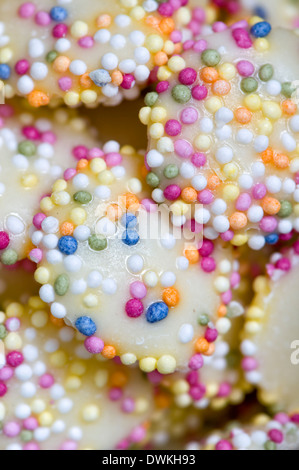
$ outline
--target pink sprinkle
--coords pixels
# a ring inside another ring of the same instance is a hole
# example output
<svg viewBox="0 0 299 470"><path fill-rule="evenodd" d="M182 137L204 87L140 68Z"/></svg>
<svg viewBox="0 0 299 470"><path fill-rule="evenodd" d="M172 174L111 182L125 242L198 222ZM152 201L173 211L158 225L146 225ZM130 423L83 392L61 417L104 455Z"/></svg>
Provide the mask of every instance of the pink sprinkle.
<svg viewBox="0 0 299 470"><path fill-rule="evenodd" d="M299 254L299 241L296 241L293 246L293 248L296 254Z"/></svg>
<svg viewBox="0 0 299 470"><path fill-rule="evenodd" d="M241 277L239 273L237 272L233 272L235 273L232 273L230 280L231 286L232 288L236 288L240 285L241 279Z"/></svg>
<svg viewBox="0 0 299 470"><path fill-rule="evenodd" d="M290 422L290 420L289 416L285 413L281 413L283 412L276 414L274 419L278 422L283 425L285 425Z"/></svg>
<svg viewBox="0 0 299 470"><path fill-rule="evenodd" d="M169 2L167 2L159 5L158 12L159 12L161 16L167 17L171 17L173 15L174 11L173 7L172 6Z"/></svg>
<svg viewBox="0 0 299 470"><path fill-rule="evenodd" d="M122 163L123 159L121 155L121 154L114 152L115 153L110 153L106 155L105 160L108 167L114 167L119 165Z"/></svg>
<svg viewBox="0 0 299 470"><path fill-rule="evenodd" d="M23 421L23 427L27 430L33 431L38 428L39 425L37 419L33 417L29 417Z"/></svg>
<svg viewBox="0 0 299 470"><path fill-rule="evenodd" d="M123 395L122 389L117 387L116 387L109 389L109 399L112 401L117 401L121 399Z"/></svg>
<svg viewBox="0 0 299 470"><path fill-rule="evenodd" d="M151 383L155 385L159 385L162 381L164 376L161 374L156 370L155 371L148 373L147 376L150 382Z"/></svg>
<svg viewBox="0 0 299 470"><path fill-rule="evenodd" d="M256 183L258 184L255 184L252 190L252 194L254 198L254 199L259 200L263 199L266 195L267 193L267 189L265 185L261 183Z"/></svg>
<svg viewBox="0 0 299 470"><path fill-rule="evenodd" d="M130 398L126 398L123 402L121 408L124 413L132 414L135 410L135 404L134 400Z"/></svg>
<svg viewBox="0 0 299 470"><path fill-rule="evenodd" d="M227 397L231 394L232 388L230 384L226 383L222 383L219 388L218 394L216 395L220 398L224 398Z"/></svg>
<svg viewBox="0 0 299 470"><path fill-rule="evenodd" d="M220 440L216 445L215 449L218 451L231 451L233 450L233 446L232 445L229 441L225 440Z"/></svg>
<svg viewBox="0 0 299 470"><path fill-rule="evenodd" d="M129 448L131 444L129 440L127 439L125 439L121 441L117 444L116 449L117 450L125 450L129 449Z"/></svg>
<svg viewBox="0 0 299 470"><path fill-rule="evenodd" d="M88 153L88 159L92 160L92 159L96 158L100 158L104 157L105 154L104 153L100 148L96 147L95 147L91 149L90 149Z"/></svg>
<svg viewBox="0 0 299 470"><path fill-rule="evenodd" d="M195 7L192 12L192 15L193 19L202 24L204 24L206 21L206 11L201 7Z"/></svg>
<svg viewBox="0 0 299 470"><path fill-rule="evenodd" d="M187 382L192 386L198 385L199 377L199 376L198 372L194 370L194 371L189 372L186 377Z"/></svg>
<svg viewBox="0 0 299 470"><path fill-rule="evenodd" d="M209 273L214 272L216 268L216 261L211 257L206 257L201 260L201 266L204 272Z"/></svg>
<svg viewBox="0 0 299 470"><path fill-rule="evenodd" d="M41 230L41 227L42 223L46 217L46 215L42 213L39 213L35 215L33 219L33 225L39 230Z"/></svg>
<svg viewBox="0 0 299 470"><path fill-rule="evenodd" d="M244 77L248 77L252 75L254 72L254 67L252 63L246 60L242 60L237 63L237 69L240 75Z"/></svg>
<svg viewBox="0 0 299 470"><path fill-rule="evenodd" d="M246 211L250 208L252 200L249 194L248 193L244 193L240 195L236 202L236 209L240 211Z"/></svg>
<svg viewBox="0 0 299 470"><path fill-rule="evenodd" d="M202 232L203 230L203 225L196 222L195 219L191 219L187 220L184 226L184 228L186 227L187 229L193 233L197 233L197 234Z"/></svg>
<svg viewBox="0 0 299 470"><path fill-rule="evenodd" d="M184 85L193 85L197 77L197 73L196 70L195 70L190 67L188 67L180 72L179 77L179 81Z"/></svg>
<svg viewBox="0 0 299 470"><path fill-rule="evenodd" d="M233 298L232 292L233 291L229 290L226 292L221 294L221 298L222 304L223 302L226 306L227 305L231 302Z"/></svg>
<svg viewBox="0 0 299 470"><path fill-rule="evenodd" d="M176 44L182 41L182 33L180 31L176 30L172 32L170 36L171 41Z"/></svg>
<svg viewBox="0 0 299 470"><path fill-rule="evenodd" d="M42 11L41 11L36 14L35 19L36 24L40 26L48 26L51 22L51 18L48 12Z"/></svg>
<svg viewBox="0 0 299 470"><path fill-rule="evenodd" d="M141 201L141 205L145 208L147 212L154 213L156 213L158 209L158 206L152 199L146 198Z"/></svg>
<svg viewBox="0 0 299 470"><path fill-rule="evenodd" d="M212 241L208 240L203 240L202 245L199 249L199 254L203 257L207 257L211 255L213 253L214 249L214 245Z"/></svg>
<svg viewBox="0 0 299 470"><path fill-rule="evenodd" d="M37 248L31 250L29 254L30 260L37 264L41 261L43 257L43 253L41 249Z"/></svg>
<svg viewBox="0 0 299 470"><path fill-rule="evenodd" d="M0 383L0 397L4 397L6 395L7 391L7 387L4 383Z"/></svg>
<svg viewBox="0 0 299 470"><path fill-rule="evenodd" d="M24 2L20 7L18 11L19 16L22 18L30 18L35 12L36 7L34 3L30 2Z"/></svg>
<svg viewBox="0 0 299 470"><path fill-rule="evenodd" d="M245 357L242 361L242 367L244 371L249 372L257 369L258 367L258 363L256 359L251 357Z"/></svg>
<svg viewBox="0 0 299 470"><path fill-rule="evenodd" d="M275 266L277 269L288 272L291 268L291 261L287 258L282 258L278 260Z"/></svg>
<svg viewBox="0 0 299 470"><path fill-rule="evenodd" d="M201 34L202 28L201 24L199 23L195 20L191 20L188 26L188 27L192 33L193 37L197 37Z"/></svg>
<svg viewBox="0 0 299 470"><path fill-rule="evenodd" d="M167 91L170 85L169 82L165 81L162 81L157 84L156 89L157 93L161 94L162 93Z"/></svg>
<svg viewBox="0 0 299 470"><path fill-rule="evenodd" d="M206 155L202 153L194 153L191 158L191 160L192 164L198 168L202 167L206 164L207 160Z"/></svg>
<svg viewBox="0 0 299 470"><path fill-rule="evenodd" d="M197 384L199 385L192 386L189 391L189 394L194 401L198 401L202 399L206 394L206 388L201 384Z"/></svg>
<svg viewBox="0 0 299 470"><path fill-rule="evenodd" d="M14 373L13 369L10 367L9 367L6 366L1 369L0 370L0 380L3 381L7 381L11 379L13 377Z"/></svg>
<svg viewBox="0 0 299 470"><path fill-rule="evenodd" d="M194 99L199 101L204 99L207 97L208 93L208 89L203 85L198 85L192 88L192 96Z"/></svg>
<svg viewBox="0 0 299 470"><path fill-rule="evenodd" d="M184 51L186 51L190 50L194 48L195 42L194 40L188 40L183 43L183 47Z"/></svg>
<svg viewBox="0 0 299 470"><path fill-rule="evenodd" d="M123 81L121 85L122 88L128 90L132 88L135 84L135 77L131 74L125 74L123 77Z"/></svg>
<svg viewBox="0 0 299 470"><path fill-rule="evenodd" d="M205 339L210 343L212 343L216 341L218 337L218 332L215 328L213 329L208 327L205 333Z"/></svg>
<svg viewBox="0 0 299 470"><path fill-rule="evenodd" d="M246 29L240 28L233 29L232 34L232 35L236 43L240 48L247 49L251 47L252 45L252 41Z"/></svg>
<svg viewBox="0 0 299 470"><path fill-rule="evenodd" d="M132 318L136 318L140 317L143 313L144 311L144 307L141 301L137 299L132 299L127 302L125 309L128 316L128 317Z"/></svg>
<svg viewBox="0 0 299 470"><path fill-rule="evenodd" d="M62 38L66 36L68 31L68 28L66 24L60 23L56 25L55 25L53 29L52 34L54 38Z"/></svg>
<svg viewBox="0 0 299 470"><path fill-rule="evenodd" d="M220 32L224 31L228 29L228 26L224 23L220 21L218 21L213 24L212 28L214 32Z"/></svg>
<svg viewBox="0 0 299 470"><path fill-rule="evenodd" d="M55 382L54 377L50 374L45 374L40 378L39 383L39 385L44 389L48 389L52 387L53 386Z"/></svg>
<svg viewBox="0 0 299 470"><path fill-rule="evenodd" d="M12 117L15 113L14 108L12 106L5 104L0 106L0 116L3 118L7 118L5 119Z"/></svg>
<svg viewBox="0 0 299 470"><path fill-rule="evenodd" d="M146 297L147 293L147 289L144 283L139 281L135 281L137 282L132 283L130 287L130 294L136 299L142 299Z"/></svg>
<svg viewBox="0 0 299 470"><path fill-rule="evenodd" d="M99 354L103 351L104 347L104 343L101 338L94 336L90 336L92 337L89 337L85 340L84 345L86 349L89 353L94 355Z"/></svg>
<svg viewBox="0 0 299 470"><path fill-rule="evenodd" d="M19 60L15 65L15 70L18 75L23 75L27 73L30 67L30 66L29 62L25 59L21 59L23 60Z"/></svg>
<svg viewBox="0 0 299 470"><path fill-rule="evenodd" d="M13 351L9 353L6 358L7 362L8 365L14 368L18 367L19 366L24 362L24 358L22 353L17 351Z"/></svg>
<svg viewBox="0 0 299 470"><path fill-rule="evenodd" d="M45 142L53 145L54 144L55 144L57 140L57 136L51 131L48 131L43 133L41 138L42 142Z"/></svg>
<svg viewBox="0 0 299 470"><path fill-rule="evenodd" d="M193 148L191 144L187 141L182 139L178 139L174 144L174 147L176 154L180 156L182 158L186 158L186 159L191 157L193 153Z"/></svg>
<svg viewBox="0 0 299 470"><path fill-rule="evenodd" d="M208 46L207 40L201 39L197 41L196 41L193 48L195 52L199 52L200 53L206 50Z"/></svg>
<svg viewBox="0 0 299 470"><path fill-rule="evenodd" d="M68 168L70 169L65 170L64 175L64 179L67 181L71 180L77 173L78 172L74 169L72 168Z"/></svg>
<svg viewBox="0 0 299 470"><path fill-rule="evenodd" d="M6 232L2 231L0 233L0 250L3 250L7 248L10 242L10 240L9 236Z"/></svg>
<svg viewBox="0 0 299 470"><path fill-rule="evenodd" d="M284 439L284 435L283 434L280 430L276 429L273 429L269 431L268 435L271 440L272 441L277 444L281 444L282 443Z"/></svg>
<svg viewBox="0 0 299 470"><path fill-rule="evenodd" d="M66 77L61 77L58 81L59 88L63 91L68 91L72 88L73 84L72 79L70 77L64 76Z"/></svg>
<svg viewBox="0 0 299 470"><path fill-rule="evenodd" d="M86 146L80 145L82 146L78 146L74 147L72 153L73 155L77 160L86 159L88 155L88 149Z"/></svg>
<svg viewBox="0 0 299 470"><path fill-rule="evenodd" d="M41 137L41 135L37 128L33 126L24 126L22 130L23 135L29 140L39 140Z"/></svg>
<svg viewBox="0 0 299 470"><path fill-rule="evenodd" d="M171 201L175 201L176 200L180 197L181 193L181 189L178 185L172 184L174 185L170 185L164 189L164 196L167 200Z"/></svg>
<svg viewBox="0 0 299 470"><path fill-rule="evenodd" d="M198 195L198 200L201 204L208 205L212 203L214 199L214 196L211 191L204 189L206 190L201 191Z"/></svg>
<svg viewBox="0 0 299 470"><path fill-rule="evenodd" d="M19 318L13 317L12 318L8 318L5 323L5 325L6 329L10 332L15 332L19 330L21 325L21 322Z"/></svg>
<svg viewBox="0 0 299 470"><path fill-rule="evenodd" d="M180 118L182 123L186 125L189 125L194 123L198 120L199 116L199 114L197 110L195 108L191 107L186 107L181 113Z"/></svg>
<svg viewBox="0 0 299 470"><path fill-rule="evenodd" d="M246 20L241 20L239 21L234 23L231 27L232 30L243 28L241 29L245 29L249 27L248 21Z"/></svg>
<svg viewBox="0 0 299 470"><path fill-rule="evenodd" d="M19 435L21 431L21 429L20 425L16 422L9 422L4 425L3 430L4 434L8 437L13 438Z"/></svg>
<svg viewBox="0 0 299 470"><path fill-rule="evenodd" d="M39 448L38 444L31 442L33 443L28 443L24 445L23 450L26 451L40 451L40 446Z"/></svg>
<svg viewBox="0 0 299 470"><path fill-rule="evenodd" d="M65 441L62 445L60 449L62 451L76 451L78 448L78 443L74 441Z"/></svg>
<svg viewBox="0 0 299 470"><path fill-rule="evenodd" d="M222 240L225 241L231 241L234 237L234 232L230 230L227 230L229 231L223 233L220 235Z"/></svg>
<svg viewBox="0 0 299 470"><path fill-rule="evenodd" d="M263 218L259 225L261 230L267 233L270 233L276 230L278 223L275 217L269 216L267 216Z"/></svg>
<svg viewBox="0 0 299 470"><path fill-rule="evenodd" d="M94 41L93 37L89 36L84 36L86 37L83 37L78 40L78 44L80 47L88 49L88 48L92 48L94 45Z"/></svg>
<svg viewBox="0 0 299 470"><path fill-rule="evenodd" d="M297 412L295 415L294 413L291 417L291 421L294 423L299 424L299 415Z"/></svg>
<svg viewBox="0 0 299 470"><path fill-rule="evenodd" d="M196 354L192 356L189 362L188 366L191 370L196 371L202 368L204 364L204 362L203 358L201 354Z"/></svg>
<svg viewBox="0 0 299 470"><path fill-rule="evenodd" d="M180 123L176 120L172 119L173 120L168 120L165 125L165 132L170 136L177 136L181 133L182 129L182 127Z"/></svg>
<svg viewBox="0 0 299 470"><path fill-rule="evenodd" d="M144 427L140 426L134 429L130 436L130 440L134 443L136 443L140 442L145 438L146 434L146 430Z"/></svg>

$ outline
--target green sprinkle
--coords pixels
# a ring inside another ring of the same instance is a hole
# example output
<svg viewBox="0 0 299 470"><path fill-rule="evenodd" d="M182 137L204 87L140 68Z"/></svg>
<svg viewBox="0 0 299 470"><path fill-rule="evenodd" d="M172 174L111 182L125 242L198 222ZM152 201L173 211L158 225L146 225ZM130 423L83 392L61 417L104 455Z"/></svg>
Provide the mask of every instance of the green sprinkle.
<svg viewBox="0 0 299 470"><path fill-rule="evenodd" d="M7 335L7 331L4 325L0 325L0 340L1 340L5 339Z"/></svg>
<svg viewBox="0 0 299 470"><path fill-rule="evenodd" d="M148 185L153 188L157 188L159 186L160 182L159 178L155 173L151 172L147 175L146 180Z"/></svg>
<svg viewBox="0 0 299 470"><path fill-rule="evenodd" d="M31 141L27 140L22 142L21 142L18 147L18 152L23 155L27 157L31 157L31 156L35 155L36 151L36 147L34 143Z"/></svg>
<svg viewBox="0 0 299 470"><path fill-rule="evenodd" d="M209 316L205 314L202 314L198 319L198 321L199 325L203 326L207 326L210 320L209 321Z"/></svg>
<svg viewBox="0 0 299 470"><path fill-rule="evenodd" d="M207 49L202 53L201 58L202 61L206 66L213 67L217 66L219 64L221 57L217 50L211 49Z"/></svg>
<svg viewBox="0 0 299 470"><path fill-rule="evenodd" d="M90 203L92 199L92 195L89 192L85 191L77 191L79 192L75 193L73 197L75 201L81 204L86 204Z"/></svg>
<svg viewBox="0 0 299 470"><path fill-rule="evenodd" d="M278 213L278 217L282 218L286 218L290 216L292 214L293 210L292 204L288 201L281 201L281 207L279 212Z"/></svg>
<svg viewBox="0 0 299 470"><path fill-rule="evenodd" d="M88 242L91 249L95 251L102 251L107 248L107 240L106 238L95 235L93 235L89 237Z"/></svg>
<svg viewBox="0 0 299 470"><path fill-rule="evenodd" d="M178 167L174 164L169 164L164 170L164 175L167 179L171 179L175 178L179 175L179 171Z"/></svg>
<svg viewBox="0 0 299 470"><path fill-rule="evenodd" d="M159 96L158 93L154 92L150 92L148 93L147 93L144 100L145 104L145 105L150 107L154 106L157 101Z"/></svg>
<svg viewBox="0 0 299 470"><path fill-rule="evenodd" d="M265 450L269 451L273 451L277 449L277 448L276 444L272 441L270 441L270 440L266 442L264 446Z"/></svg>
<svg viewBox="0 0 299 470"><path fill-rule="evenodd" d="M28 442L32 441L33 437L33 433L31 431L27 430L22 430L20 434L20 437L23 442Z"/></svg>
<svg viewBox="0 0 299 470"><path fill-rule="evenodd" d="M64 296L67 292L69 288L70 283L68 275L64 274L60 274L55 281L54 286L55 293L60 296Z"/></svg>
<svg viewBox="0 0 299 470"><path fill-rule="evenodd" d="M10 266L15 264L18 260L18 256L15 250L9 249L5 251L4 252L1 257L1 260L4 265Z"/></svg>
<svg viewBox="0 0 299 470"><path fill-rule="evenodd" d="M273 66L270 64L266 64L262 66L259 71L259 76L262 81L266 82L270 80L273 76L274 72Z"/></svg>
<svg viewBox="0 0 299 470"><path fill-rule="evenodd" d="M256 91L258 87L258 83L257 80L251 77L246 78L242 79L241 84L241 90L245 93L252 93Z"/></svg>
<svg viewBox="0 0 299 470"><path fill-rule="evenodd" d="M293 94L296 90L296 89L291 82L284 82L282 85L282 93L285 97L290 98L291 98Z"/></svg>
<svg viewBox="0 0 299 470"><path fill-rule="evenodd" d="M57 52L53 50L54 51L50 51L46 56L46 61L49 63L53 63L58 56L58 53Z"/></svg>
<svg viewBox="0 0 299 470"><path fill-rule="evenodd" d="M181 104L184 104L191 100L191 92L189 88L187 86L183 85L176 85L172 90L172 96L175 101Z"/></svg>

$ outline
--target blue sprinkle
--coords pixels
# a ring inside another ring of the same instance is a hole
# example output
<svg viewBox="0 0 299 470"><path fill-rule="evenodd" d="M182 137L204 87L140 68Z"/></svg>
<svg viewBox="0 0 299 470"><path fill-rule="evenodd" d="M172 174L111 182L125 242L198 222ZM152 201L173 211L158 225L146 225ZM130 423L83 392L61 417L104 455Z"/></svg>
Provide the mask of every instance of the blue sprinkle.
<svg viewBox="0 0 299 470"><path fill-rule="evenodd" d="M78 318L75 324L76 327L79 332L83 335L88 337L92 336L96 333L97 329L96 325L93 320L89 317L85 316Z"/></svg>
<svg viewBox="0 0 299 470"><path fill-rule="evenodd" d="M104 87L105 86L112 81L111 77L108 71L107 71L103 69L97 69L99 70L92 71L89 75L89 76L96 86L100 87Z"/></svg>
<svg viewBox="0 0 299 470"><path fill-rule="evenodd" d="M272 234L271 234L265 237L266 243L270 245L275 245L279 240L279 235L274 233Z"/></svg>
<svg viewBox="0 0 299 470"><path fill-rule="evenodd" d="M158 302L151 304L148 308L146 314L146 318L149 323L155 323L161 321L167 317L169 312L169 309L167 305L163 302Z"/></svg>
<svg viewBox="0 0 299 470"><path fill-rule="evenodd" d="M257 24L253 25L251 29L251 33L254 37L258 38L262 38L267 36L270 32L272 28L269 22L263 21L264 22L255 23Z"/></svg>
<svg viewBox="0 0 299 470"><path fill-rule="evenodd" d="M75 253L78 247L78 243L77 243L76 239L70 236L65 236L61 238L60 239L58 243L58 247L61 252L66 255L71 255Z"/></svg>
<svg viewBox="0 0 299 470"><path fill-rule="evenodd" d="M9 79L11 74L11 69L9 65L5 64L0 64L0 79L5 80Z"/></svg>
<svg viewBox="0 0 299 470"><path fill-rule="evenodd" d="M137 217L132 214L128 213L124 215L123 216L121 220L121 224L125 227L131 229L136 227L138 222Z"/></svg>
<svg viewBox="0 0 299 470"><path fill-rule="evenodd" d="M133 246L137 245L140 239L138 232L135 230L130 229L123 232L122 239L123 243L128 246Z"/></svg>
<svg viewBox="0 0 299 470"><path fill-rule="evenodd" d="M57 7L53 7L50 11L50 16L53 21L60 22L66 20L67 16L68 18L68 13L66 9L62 7L56 6Z"/></svg>
<svg viewBox="0 0 299 470"><path fill-rule="evenodd" d="M266 20L268 18L268 14L267 10L263 7L261 6L257 6L254 10L254 16L257 16Z"/></svg>

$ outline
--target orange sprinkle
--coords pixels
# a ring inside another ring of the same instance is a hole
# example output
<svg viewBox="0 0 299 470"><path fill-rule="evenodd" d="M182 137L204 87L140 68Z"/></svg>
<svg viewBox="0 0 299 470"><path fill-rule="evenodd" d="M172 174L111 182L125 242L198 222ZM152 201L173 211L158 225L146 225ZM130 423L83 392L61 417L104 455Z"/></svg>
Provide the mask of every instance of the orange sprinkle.
<svg viewBox="0 0 299 470"><path fill-rule="evenodd" d="M212 89L215 95L223 96L227 95L230 92L231 88L231 87L230 83L225 80L218 80L213 84Z"/></svg>
<svg viewBox="0 0 299 470"><path fill-rule="evenodd" d="M106 212L107 216L110 220L114 221L118 220L121 216L122 215L122 211L120 206L114 203L114 204L109 205Z"/></svg>
<svg viewBox="0 0 299 470"><path fill-rule="evenodd" d="M262 200L261 205L262 207L265 213L266 213L269 215L275 215L279 212L281 208L281 204L280 203L276 198L270 197L266 197Z"/></svg>
<svg viewBox="0 0 299 470"><path fill-rule="evenodd" d="M38 108L42 106L46 106L48 105L50 101L49 97L45 93L40 91L34 90L28 96L28 101L31 106L35 108Z"/></svg>
<svg viewBox="0 0 299 470"><path fill-rule="evenodd" d="M164 302L170 307L174 307L177 305L178 305L180 298L179 292L174 288L168 288L164 290L162 296Z"/></svg>
<svg viewBox="0 0 299 470"><path fill-rule="evenodd" d="M163 18L160 23L160 31L165 34L168 35L172 32L173 32L175 28L175 24L173 19L171 18Z"/></svg>
<svg viewBox="0 0 299 470"><path fill-rule="evenodd" d="M70 222L65 222L61 224L60 228L60 232L62 236L71 236L73 234L74 230L74 225Z"/></svg>
<svg viewBox="0 0 299 470"><path fill-rule="evenodd" d="M284 154L275 153L273 158L274 164L277 168L281 169L285 169L289 167L290 163L288 156Z"/></svg>
<svg viewBox="0 0 299 470"><path fill-rule="evenodd" d="M196 201L197 199L197 192L194 188L190 187L187 187L183 189L181 196L184 202L191 203Z"/></svg>
<svg viewBox="0 0 299 470"><path fill-rule="evenodd" d="M261 154L262 159L264 163L271 163L273 160L274 153L273 149L269 147L263 152Z"/></svg>
<svg viewBox="0 0 299 470"><path fill-rule="evenodd" d="M82 160L79 160L76 167L77 171L83 170L87 167L89 163L88 160L84 159L80 159Z"/></svg>
<svg viewBox="0 0 299 470"><path fill-rule="evenodd" d="M158 409L168 409L171 403L171 399L170 396L165 393L161 392L159 392L155 397L155 403Z"/></svg>
<svg viewBox="0 0 299 470"><path fill-rule="evenodd" d="M97 18L96 23L99 28L104 28L110 26L110 25L112 21L111 16L107 14L102 14Z"/></svg>
<svg viewBox="0 0 299 470"><path fill-rule="evenodd" d="M64 56L58 56L53 63L53 70L59 73L65 73L68 69L70 65L71 61L68 57Z"/></svg>
<svg viewBox="0 0 299 470"><path fill-rule="evenodd" d="M204 82L208 83L212 83L217 81L219 77L219 75L216 69L212 67L206 67L201 70L201 77Z"/></svg>
<svg viewBox="0 0 299 470"><path fill-rule="evenodd" d="M145 19L145 23L149 26L155 29L159 30L160 28L160 22L159 18L152 16L150 16Z"/></svg>
<svg viewBox="0 0 299 470"><path fill-rule="evenodd" d="M122 84L123 80L123 75L120 71L116 70L111 74L112 84L115 86L120 86Z"/></svg>
<svg viewBox="0 0 299 470"><path fill-rule="evenodd" d="M215 351L215 344L213 343L209 343L209 347L207 351L204 353L203 354L203 355L208 356L209 356L209 357L214 355Z"/></svg>
<svg viewBox="0 0 299 470"><path fill-rule="evenodd" d="M222 318L226 316L227 312L227 308L223 303L219 308L217 313L219 318Z"/></svg>
<svg viewBox="0 0 299 470"><path fill-rule="evenodd" d="M89 76L89 73L86 73L81 76L79 81L82 88L87 89L91 88L93 85L93 83Z"/></svg>
<svg viewBox="0 0 299 470"><path fill-rule="evenodd" d="M182 52L183 48L181 43L176 43L174 46L174 50L173 54L175 55L176 54L180 54Z"/></svg>
<svg viewBox="0 0 299 470"><path fill-rule="evenodd" d="M293 115L295 114L297 110L297 106L291 99L283 101L282 105L282 109L285 114L289 115Z"/></svg>
<svg viewBox="0 0 299 470"><path fill-rule="evenodd" d="M202 337L198 339L195 346L195 349L197 353L204 354L208 352L210 345L210 343L203 337Z"/></svg>
<svg viewBox="0 0 299 470"><path fill-rule="evenodd" d="M230 221L230 225L233 230L239 230L246 227L247 225L248 220L245 214L241 212L236 212L232 214L229 220Z"/></svg>
<svg viewBox="0 0 299 470"><path fill-rule="evenodd" d="M64 327L65 325L65 323L63 319L59 319L55 317L54 317L51 313L49 317L52 324L58 327Z"/></svg>
<svg viewBox="0 0 299 470"><path fill-rule="evenodd" d="M109 383L112 386L110 387L115 387L122 388L127 384L128 380L128 375L121 371L117 371L113 373L110 378Z"/></svg>
<svg viewBox="0 0 299 470"><path fill-rule="evenodd" d="M213 190L217 189L221 183L219 177L216 175L211 175L208 179L208 183L207 185L208 189Z"/></svg>
<svg viewBox="0 0 299 470"><path fill-rule="evenodd" d="M111 345L105 345L101 354L102 354L103 357L107 359L113 359L116 355L116 349Z"/></svg>
<svg viewBox="0 0 299 470"><path fill-rule="evenodd" d="M145 165L143 165L141 169L141 175L143 179L146 179L147 174L148 176L149 171Z"/></svg>
<svg viewBox="0 0 299 470"><path fill-rule="evenodd" d="M199 260L200 255L199 254L198 250L193 246L188 246L184 251L184 256L188 259L191 264L196 264Z"/></svg>
<svg viewBox="0 0 299 470"><path fill-rule="evenodd" d="M168 61L168 57L166 53L162 51L158 52L157 52L154 57L154 61L155 65L160 66L161 66L165 65Z"/></svg>
<svg viewBox="0 0 299 470"><path fill-rule="evenodd" d="M137 211L140 205L140 203L138 199L135 195L131 193L127 193L121 198L127 210L133 212Z"/></svg>
<svg viewBox="0 0 299 470"><path fill-rule="evenodd" d="M238 123L239 122L241 124L246 124L250 122L252 117L252 114L247 108L243 107L239 107L235 112L235 117Z"/></svg>

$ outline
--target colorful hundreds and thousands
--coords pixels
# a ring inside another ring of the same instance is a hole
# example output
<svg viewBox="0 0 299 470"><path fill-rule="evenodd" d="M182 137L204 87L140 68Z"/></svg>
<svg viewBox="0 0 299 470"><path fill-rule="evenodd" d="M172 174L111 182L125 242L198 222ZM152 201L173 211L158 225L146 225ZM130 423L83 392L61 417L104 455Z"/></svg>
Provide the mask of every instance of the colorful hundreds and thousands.
<svg viewBox="0 0 299 470"><path fill-rule="evenodd" d="M293 29L299 28L299 4L298 0L240 0L240 7L242 7L241 14L248 12L251 14L260 16L266 20L270 21L273 26L281 27L285 27Z"/></svg>
<svg viewBox="0 0 299 470"><path fill-rule="evenodd" d="M298 365L299 335L298 303L299 299L298 286L299 264L299 245L297 241L291 249L286 252L277 253L272 256L268 269L268 277L258 277L254 283L255 299L247 312L241 348L243 356L242 366L248 382L258 387L260 400L264 404L274 406L292 413L299 410L299 399L298 395L299 377Z"/></svg>
<svg viewBox="0 0 299 470"><path fill-rule="evenodd" d="M299 48L299 38L290 31L278 29L272 32L270 24L262 21L252 24L242 21L226 31L208 36L201 40L201 52L192 48L181 56L176 56L170 59L167 66L162 66L158 72L159 82L155 91L148 93L145 99L146 106L140 112L140 119L147 126L150 142L146 159L149 170L147 180L153 189L153 198L157 203L167 202L173 214L173 223L178 226L183 225L191 218L204 226L204 237L213 240L219 237L237 246L248 244L253 250L260 250L267 244L275 244L281 236L284 240L295 230L299 230L298 207L299 195L297 187L299 166L298 147L299 116L294 92L299 76L299 68L296 59Z"/></svg>
<svg viewBox="0 0 299 470"><path fill-rule="evenodd" d="M187 450L215 450L219 451L244 450L270 451L277 450L298 450L299 440L299 414L293 414L291 415L281 412L272 417L265 414L258 415L254 418L248 424L232 422L227 425L224 430L214 432L209 436L198 442L194 441L189 443L186 447Z"/></svg>
<svg viewBox="0 0 299 470"><path fill-rule="evenodd" d="M91 358L83 346L82 338L75 338L76 332L50 316L46 306L38 297L31 297L27 305L14 302L8 305L4 312L0 312L0 337L4 342L6 364L0 370L0 417L1 429L0 450L76 450L125 449L140 442L145 438L147 427L146 422L152 413L153 403L152 389L138 370L129 369L115 363L108 365L99 358Z"/></svg>
<svg viewBox="0 0 299 470"><path fill-rule="evenodd" d="M182 237L177 238L170 230L168 213L157 212L157 207L151 199L142 198L142 181L128 179L121 165L121 156L114 147L115 143L111 143L105 148L111 152L104 158L80 161L76 170L67 170L64 180L60 180L55 183L52 196L41 201L42 211L34 217L35 232L31 236L36 248L30 252L30 258L38 264L35 279L41 284L40 295L43 300L51 305L51 314L58 318L63 318L88 338L95 338L86 342L87 349L108 358L118 355L123 363L128 365L139 361L140 368L146 372L157 370L162 374L169 374L177 369L200 369L204 363L203 355L210 356L214 351L216 338L230 329L231 323L229 318L243 314L243 308L233 297L233 291L239 284L238 264L234 262L231 249L216 247L210 240L186 243ZM148 225L152 232L146 233ZM107 165L113 165L109 171ZM124 162L129 160L125 155Z"/></svg>
<svg viewBox="0 0 299 470"><path fill-rule="evenodd" d="M41 199L51 190L51 186L57 178L63 176L63 171L82 157L91 158L98 155L100 151L96 146L96 142L87 131L85 120L76 117L75 113L62 110L48 114L41 113L33 114L28 112L22 108L15 108L9 105L0 105L0 262L6 265L13 265L28 254L30 240L28 230Z"/></svg>
<svg viewBox="0 0 299 470"><path fill-rule="evenodd" d="M15 1L13 6L5 0L0 4L0 78L6 85L6 97L16 94L26 96L30 104L35 107L46 105L52 100L60 96L68 106L76 106L81 103L92 106L100 102L111 105L116 105L124 98L133 99L137 97L140 89L145 87L153 67L166 64L169 56L180 51L180 34L176 28L188 25L192 19L192 15L187 6L189 0L181 0L163 3L150 0L114 0L88 1L74 0L66 2L43 0L42 6L35 2ZM195 18L194 23L199 23Z"/></svg>

